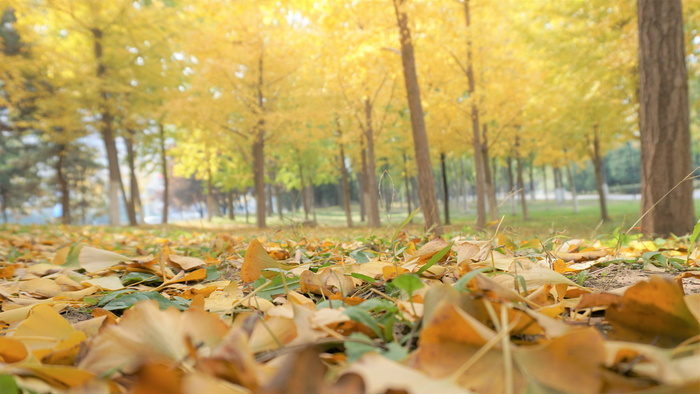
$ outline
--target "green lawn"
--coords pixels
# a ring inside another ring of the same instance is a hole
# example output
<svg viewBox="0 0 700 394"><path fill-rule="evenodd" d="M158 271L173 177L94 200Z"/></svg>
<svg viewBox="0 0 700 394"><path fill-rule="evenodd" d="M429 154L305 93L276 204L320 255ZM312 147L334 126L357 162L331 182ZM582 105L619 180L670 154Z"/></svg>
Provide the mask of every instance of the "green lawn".
<svg viewBox="0 0 700 394"><path fill-rule="evenodd" d="M558 234L572 237L591 238L612 233L616 226L626 230L636 222L640 214L640 200L608 201L610 221L601 224L598 199L579 200L579 212L574 214L571 201L566 201L560 206L551 200L547 201L542 200L528 201L530 220L523 220L517 204L515 215L509 202L500 207L499 215L505 218L499 230L522 240L538 236L544 238ZM367 229L359 219L359 206L353 204L354 223L356 228L350 231L345 228L345 215L340 207L332 207L318 208L316 212L317 228L300 225L305 220L303 212L286 213L282 219L275 215L268 218L269 229L264 233L293 230L296 235L309 235L338 234L342 231L347 236L372 234L382 236L393 231L407 216L407 208L403 206L394 206L391 213L382 215L382 227L378 229ZM195 220L179 224L187 227L211 230L235 230L239 232L254 232L255 216L251 214L247 224L244 215L237 215L235 222L224 218L216 218L210 223L203 220ZM465 213L452 206L451 217L451 225L447 227L447 233L474 234L475 213L471 211ZM419 212L409 228L415 232L422 232L422 218ZM497 223L486 228L488 233L495 231ZM700 207L700 202L696 202L696 212ZM471 201L469 209L474 209Z"/></svg>

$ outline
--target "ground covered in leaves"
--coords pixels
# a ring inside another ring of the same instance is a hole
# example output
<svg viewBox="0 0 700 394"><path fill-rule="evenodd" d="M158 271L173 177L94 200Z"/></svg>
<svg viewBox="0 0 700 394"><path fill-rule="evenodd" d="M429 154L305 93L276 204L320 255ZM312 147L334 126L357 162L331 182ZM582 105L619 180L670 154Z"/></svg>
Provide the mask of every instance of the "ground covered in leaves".
<svg viewBox="0 0 700 394"><path fill-rule="evenodd" d="M0 227L0 326L0 392L153 393L335 392L339 393L432 392L520 393L657 391L694 392L700 391L700 258L692 246L698 235L661 240L621 232L593 241L561 238L520 240L501 235L477 238L454 233L441 239L400 229L383 236L348 239L318 236L286 236L282 232L256 238L234 234L149 230L114 231L103 228Z"/></svg>

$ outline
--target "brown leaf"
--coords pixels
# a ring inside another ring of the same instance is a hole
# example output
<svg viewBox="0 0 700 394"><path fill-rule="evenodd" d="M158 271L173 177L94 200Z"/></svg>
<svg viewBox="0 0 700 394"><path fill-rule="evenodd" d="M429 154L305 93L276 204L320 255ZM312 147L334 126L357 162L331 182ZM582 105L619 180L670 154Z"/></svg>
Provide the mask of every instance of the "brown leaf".
<svg viewBox="0 0 700 394"><path fill-rule="evenodd" d="M649 281L640 282L629 288L624 294L619 304L611 304L606 313L606 318L611 324L613 329L608 335L612 339L651 344L656 344L663 347L672 347L700 333L700 325L693 315L684 301L683 292L673 280L660 276L652 276Z"/></svg>
<svg viewBox="0 0 700 394"><path fill-rule="evenodd" d="M419 264L427 262L431 258L437 253L448 245L448 242L441 238L436 238L421 246L410 258L411 260L416 259ZM441 260L445 260L449 255L448 252Z"/></svg>
<svg viewBox="0 0 700 394"><path fill-rule="evenodd" d="M556 392L596 393L601 391L603 384L602 367L605 360L604 340L594 328L586 328L567 333L559 337L554 338L549 342L543 345L517 348L514 353L515 360L526 375L534 379L541 385L549 388Z"/></svg>

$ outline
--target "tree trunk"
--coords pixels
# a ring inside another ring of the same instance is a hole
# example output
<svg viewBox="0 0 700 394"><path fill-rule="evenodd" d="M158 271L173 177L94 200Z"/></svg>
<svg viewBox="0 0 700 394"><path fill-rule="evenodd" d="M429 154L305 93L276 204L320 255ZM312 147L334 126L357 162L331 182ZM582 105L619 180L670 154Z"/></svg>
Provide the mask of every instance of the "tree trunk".
<svg viewBox="0 0 700 394"><path fill-rule="evenodd" d="M498 208L496 194L495 183L493 178L489 161L488 136L488 128L486 124L482 124L482 134L481 149L484 173L485 186L488 203L489 216L491 220L498 220Z"/></svg>
<svg viewBox="0 0 700 394"><path fill-rule="evenodd" d="M247 197L248 191L247 191L243 193L244 206L245 214L245 219L247 225L249 222L249 210Z"/></svg>
<svg viewBox="0 0 700 394"><path fill-rule="evenodd" d="M361 222L366 222L367 210L367 202L368 198L367 189L367 168L366 151L363 146L361 149L361 163L360 174L358 174L359 190L359 194L358 198L360 203Z"/></svg>
<svg viewBox="0 0 700 394"><path fill-rule="evenodd" d="M468 193L466 181L466 175L464 163L466 159L462 158L460 160L460 175L461 173L460 182L460 193L463 200L463 204L464 212L467 212L469 208L468 204L467 193Z"/></svg>
<svg viewBox="0 0 700 394"><path fill-rule="evenodd" d="M425 123L415 62L413 46L407 13L405 9L405 0L393 0L400 37L402 61L403 70L411 121L416 163L418 171L419 190L421 206L425 220L425 228L440 236L443 232L434 186L434 180Z"/></svg>
<svg viewBox="0 0 700 394"><path fill-rule="evenodd" d="M165 145L166 140L164 126L162 123L159 123L160 151L161 170L163 179L163 199L162 220L162 224L168 224L169 200L169 186L168 167L166 150Z"/></svg>
<svg viewBox="0 0 700 394"><path fill-rule="evenodd" d="M368 97L364 99L365 109L365 113L366 123L364 133L367 154L366 173L366 181L367 203L366 207L367 217L367 226L375 228L381 225L379 212L378 191L378 186L376 178L376 174L373 130L372 105Z"/></svg>
<svg viewBox="0 0 700 394"><path fill-rule="evenodd" d="M282 189L282 185L278 184L276 184L274 188L275 192L276 200L277 211L280 222L282 222L284 218L283 211L283 206L282 197L284 190Z"/></svg>
<svg viewBox="0 0 700 394"><path fill-rule="evenodd" d="M573 211L574 213L578 213L579 212L579 208L577 196L577 192L573 173L573 172L568 164L566 167L570 189L572 196Z"/></svg>
<svg viewBox="0 0 700 394"><path fill-rule="evenodd" d="M109 175L108 194L109 220L111 225L120 225L120 220L119 195L121 182L121 178L118 155L113 129L113 117L108 103L109 95L104 86L106 82L106 67L104 63L102 42L103 32L99 29L95 28L91 30L93 41L93 52L96 64L96 75L99 86L99 98L100 96L99 110L101 119L100 132L104 143L107 156Z"/></svg>
<svg viewBox="0 0 700 394"><path fill-rule="evenodd" d="M691 147L689 123L688 84L686 64L681 0L638 0L640 100L639 111L642 159L642 215L642 226L646 231L663 236L673 233L679 235L690 233L695 225L692 182L687 179L691 172Z"/></svg>
<svg viewBox="0 0 700 394"><path fill-rule="evenodd" d="M64 164L66 153L66 146L63 144L58 144L58 159L56 163L56 175L61 195L61 204L62 208L61 223L65 225L71 224L70 194L70 189L68 180L64 172Z"/></svg>
<svg viewBox="0 0 700 394"><path fill-rule="evenodd" d="M254 192L256 203L256 224L258 228L266 228L266 209L265 186L265 158L264 154L265 132L265 121L264 117L265 107L265 101L262 89L264 85L263 73L264 69L263 65L264 53L263 48L261 48L258 63L257 100L257 106L259 113L259 117L253 138L252 150L254 183Z"/></svg>
<svg viewBox="0 0 700 394"><path fill-rule="evenodd" d="M443 197L444 209L445 225L451 225L450 219L449 206L449 194L447 178L446 161L446 157L445 153L441 153L440 158L442 174Z"/></svg>
<svg viewBox="0 0 700 394"><path fill-rule="evenodd" d="M522 215L524 220L529 220L529 216L527 208L526 193L525 193L523 177L523 165L519 150L520 146L520 137L516 134L515 141L515 154L517 170L517 184L519 191L520 196L521 206Z"/></svg>
<svg viewBox="0 0 700 394"><path fill-rule="evenodd" d="M256 224L258 228L266 228L266 205L265 192L264 169L264 131L261 129L263 121L261 120L258 125L258 129L255 134L255 139L252 146L254 185L254 195L256 202Z"/></svg>
<svg viewBox="0 0 700 394"><path fill-rule="evenodd" d="M475 80L473 71L472 48L471 37L467 41L467 64L466 73L471 104L472 140L474 155L474 164L476 176L476 194L477 214L476 227L477 231L484 229L486 219L485 194L485 177L484 164L482 156L482 148L480 140L480 132L479 113L475 95ZM463 2L465 16L466 28L470 29L470 13L469 0Z"/></svg>
<svg viewBox="0 0 700 394"><path fill-rule="evenodd" d="M516 187L514 177L513 178L512 158L508 156L507 161L507 171L508 179L509 193L509 197L511 200L511 213L515 215L517 211L516 208Z"/></svg>
<svg viewBox="0 0 700 394"><path fill-rule="evenodd" d="M3 223L7 224L8 222L8 214L7 210L8 202L8 191L4 189L0 189L0 195L1 199L0 204L0 210L2 211Z"/></svg>
<svg viewBox="0 0 700 394"><path fill-rule="evenodd" d="M299 162L298 166L300 181L300 191L304 213L305 220L309 220L310 206L308 193L302 164L301 163L301 158L299 155ZM296 154L299 154L298 150Z"/></svg>
<svg viewBox="0 0 700 394"><path fill-rule="evenodd" d="M211 222L215 214L216 202L214 198L213 192L213 188L212 173L210 165L207 169L207 195L206 199L207 211L207 221Z"/></svg>
<svg viewBox="0 0 700 394"><path fill-rule="evenodd" d="M554 176L555 188L554 193L555 191L555 198L557 205L561 205L564 200L564 193L563 178L561 172L561 168L556 166L553 170Z"/></svg>
<svg viewBox="0 0 700 394"><path fill-rule="evenodd" d="M404 176L405 190L407 205L407 213L409 217L413 211L411 200L411 192L409 179L408 175L407 160L407 155L405 150L402 155L403 159L403 167Z"/></svg>
<svg viewBox="0 0 700 394"><path fill-rule="evenodd" d="M234 221L235 221L235 205L234 207L235 193L231 191L227 193L228 212L228 216L229 220Z"/></svg>
<svg viewBox="0 0 700 394"><path fill-rule="evenodd" d="M135 158L134 144L133 140L134 136L134 131L130 129L126 129L127 135L124 139L124 141L127 153L127 159L129 170L129 198L125 198L130 225L134 226L138 225L138 215L140 208L140 201L138 183L136 175Z"/></svg>
<svg viewBox="0 0 700 394"><path fill-rule="evenodd" d="M352 229L353 224L350 200L350 190L348 170L345 164L345 156L344 145L342 141L342 131L338 122L337 127L339 138L339 162L341 178L342 192L342 198L343 206L346 218L347 227Z"/></svg>
<svg viewBox="0 0 700 394"><path fill-rule="evenodd" d="M534 158L532 158L529 163L529 175L530 197L533 202L534 201L536 200L535 190L534 173Z"/></svg>
<svg viewBox="0 0 700 394"><path fill-rule="evenodd" d="M603 163L603 158L601 157L600 146L600 142L598 132L598 125L594 125L592 146L589 152L593 163L596 181L596 188L599 195L599 201L601 217L601 220L605 221L609 221L610 219L608 215L603 170L604 172Z"/></svg>
<svg viewBox="0 0 700 394"><path fill-rule="evenodd" d="M547 180L547 169L545 165L542 166L543 183L544 195L545 201L548 201L548 197Z"/></svg>

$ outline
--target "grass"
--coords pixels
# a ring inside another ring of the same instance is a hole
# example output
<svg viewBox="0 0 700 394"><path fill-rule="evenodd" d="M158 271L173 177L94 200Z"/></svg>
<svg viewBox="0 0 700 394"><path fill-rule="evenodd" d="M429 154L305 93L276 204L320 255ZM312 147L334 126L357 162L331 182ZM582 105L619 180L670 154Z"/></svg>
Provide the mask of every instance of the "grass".
<svg viewBox="0 0 700 394"><path fill-rule="evenodd" d="M560 205L551 200L528 201L530 220L523 220L517 204L515 215L509 202L499 208L499 215L504 217L500 231L519 239L529 239L536 236L546 238L555 235L561 235L578 238L591 238L612 233L615 228L620 227L625 231L640 217L640 200L618 201L608 201L608 209L611 221L601 222L597 198L579 200L579 213L574 213L570 200ZM403 206L394 206L391 213L382 215L382 227L378 229L367 229L359 219L359 205L352 206L355 228L348 231L343 210L338 206L319 208L315 211L319 228L304 227L301 223L305 221L303 212L286 213L281 220L277 215L268 218L269 229L261 233L267 234L274 232L292 232L296 236L336 233L342 232L346 237L361 236L387 236L407 217L407 208ZM251 214L247 224L244 215L237 215L235 222L218 216L211 223L204 220L195 220L177 224L178 225L201 230L232 230L242 233L261 232L255 229L255 216ZM451 211L451 225L446 227L446 233L474 234L475 215L473 211L463 212L452 206ZM419 212L410 228L414 232L422 232L422 217ZM486 230L488 234L494 232L497 225L494 221ZM471 201L469 208L474 208Z"/></svg>

